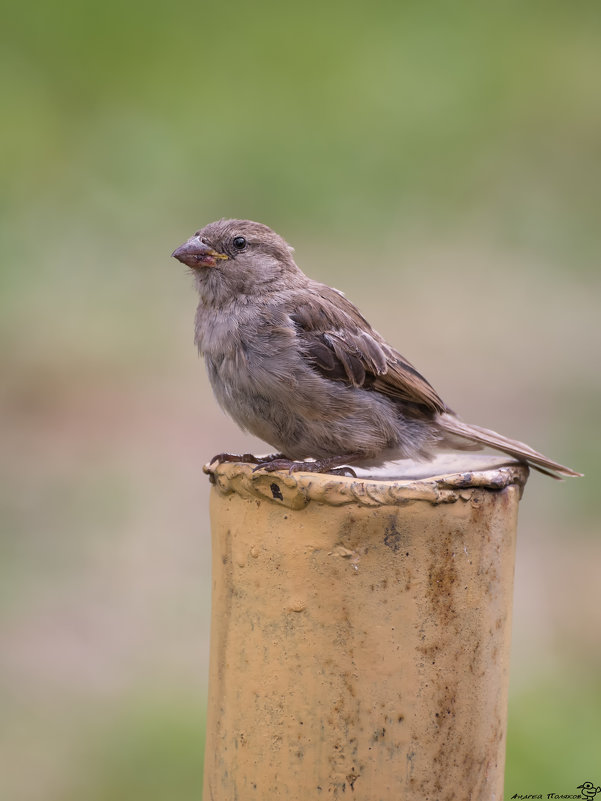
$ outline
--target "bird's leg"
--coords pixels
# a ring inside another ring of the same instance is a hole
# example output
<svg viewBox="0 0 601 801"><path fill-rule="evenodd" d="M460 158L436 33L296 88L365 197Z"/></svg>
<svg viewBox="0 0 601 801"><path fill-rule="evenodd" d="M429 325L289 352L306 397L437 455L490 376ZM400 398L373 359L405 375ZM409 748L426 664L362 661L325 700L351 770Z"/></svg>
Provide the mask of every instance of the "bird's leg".
<svg viewBox="0 0 601 801"><path fill-rule="evenodd" d="M267 472L274 472L280 470L286 470L290 473L297 472L308 472L327 473L337 475L356 477L354 470L347 466L342 466L347 462L356 460L361 455L356 453L333 457L325 458L314 461L294 461L282 456L268 461L261 461L252 471L264 470Z"/></svg>
<svg viewBox="0 0 601 801"><path fill-rule="evenodd" d="M219 464L227 462L240 462L260 465L284 458L284 455L280 453L274 453L259 457L249 453L241 454L221 453L216 455L210 460L209 464L217 463Z"/></svg>

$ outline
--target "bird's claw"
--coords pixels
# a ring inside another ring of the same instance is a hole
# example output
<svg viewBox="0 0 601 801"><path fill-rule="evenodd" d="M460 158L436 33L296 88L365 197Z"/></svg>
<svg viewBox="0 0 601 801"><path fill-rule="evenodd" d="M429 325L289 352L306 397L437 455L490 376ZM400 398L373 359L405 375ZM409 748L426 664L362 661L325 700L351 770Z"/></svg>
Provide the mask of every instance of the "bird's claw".
<svg viewBox="0 0 601 801"><path fill-rule="evenodd" d="M235 454L225 452L227 453L220 453L212 457L209 463L211 465L215 463L219 464L223 463L240 462L258 464L259 460L257 457L250 453L242 454Z"/></svg>
<svg viewBox="0 0 601 801"><path fill-rule="evenodd" d="M286 470L290 474L297 472L311 472L353 477L357 478L353 469L347 466L341 467L329 467L328 463L320 460L314 461L295 461L285 458L275 458L270 461L261 462L253 469L253 473L262 470L269 473L281 470Z"/></svg>
<svg viewBox="0 0 601 801"><path fill-rule="evenodd" d="M208 466L225 463L243 463L256 465L253 469L253 473L261 470L270 473L282 470L291 474L295 472L311 472L344 476L357 477L353 469L347 466L336 466L337 459L329 458L312 461L295 461L288 458L283 453L275 453L259 457L249 453L242 454L220 453L213 457Z"/></svg>
<svg viewBox="0 0 601 801"><path fill-rule="evenodd" d="M279 453L270 454L265 456L258 457L250 453L241 454L221 453L216 455L210 460L209 464L233 463L238 462L243 463L260 465L270 463L275 460L283 458L283 455Z"/></svg>
<svg viewBox="0 0 601 801"><path fill-rule="evenodd" d="M277 458L267 461L260 461L254 469L253 467L253 473L263 469L266 472L274 472L280 470L288 470L289 472L293 472L293 465L303 464L298 462L294 462L284 457Z"/></svg>

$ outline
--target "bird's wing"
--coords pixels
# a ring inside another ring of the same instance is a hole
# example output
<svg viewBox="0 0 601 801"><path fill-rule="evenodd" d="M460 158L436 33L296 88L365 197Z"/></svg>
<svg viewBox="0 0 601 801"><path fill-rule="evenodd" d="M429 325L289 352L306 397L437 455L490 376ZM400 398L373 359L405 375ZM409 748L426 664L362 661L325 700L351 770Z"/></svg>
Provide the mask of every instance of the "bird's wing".
<svg viewBox="0 0 601 801"><path fill-rule="evenodd" d="M325 377L357 387L375 390L392 398L412 404L430 412L443 412L449 410L433 388L420 373L373 329L357 309L342 293L323 284L312 283L310 291L295 295L294 308L289 315L295 326L306 356L314 367Z"/></svg>

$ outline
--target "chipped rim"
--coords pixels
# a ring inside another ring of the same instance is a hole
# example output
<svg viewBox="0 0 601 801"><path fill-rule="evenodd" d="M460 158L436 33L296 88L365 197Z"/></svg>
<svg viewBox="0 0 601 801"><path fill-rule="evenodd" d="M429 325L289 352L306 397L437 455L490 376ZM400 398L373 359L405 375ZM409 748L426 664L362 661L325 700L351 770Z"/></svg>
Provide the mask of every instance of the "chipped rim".
<svg viewBox="0 0 601 801"><path fill-rule="evenodd" d="M513 485L518 486L520 499L529 474L528 466L520 463L483 470L456 472L418 479L403 479L384 480L338 476L326 474L304 472L288 473L284 471L269 473L262 471L253 472L253 465L239 462L214 465L205 465L203 469L218 492L223 495L235 493L243 497L265 499L295 509L302 509L311 501L337 506L353 503L363 506L405 505L417 501L425 501L433 504L448 503L470 499L476 490L485 490L497 492Z"/></svg>

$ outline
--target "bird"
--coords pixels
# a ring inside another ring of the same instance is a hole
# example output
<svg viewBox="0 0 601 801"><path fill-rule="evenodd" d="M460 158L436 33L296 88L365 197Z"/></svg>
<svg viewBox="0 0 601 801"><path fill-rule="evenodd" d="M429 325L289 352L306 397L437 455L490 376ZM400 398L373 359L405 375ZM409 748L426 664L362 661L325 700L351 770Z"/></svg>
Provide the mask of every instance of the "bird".
<svg viewBox="0 0 601 801"><path fill-rule="evenodd" d="M356 307L342 292L307 276L295 263L292 247L267 225L249 220L226 218L207 224L171 253L173 257L191 269L200 298L195 318L195 343L206 364L209 380L218 403L238 425L276 448L277 452L264 456L221 453L212 462L244 461L256 465L255 470L279 470L355 474L351 464L363 463L375 464L397 459L430 460L440 448L468 450L490 447L555 478L583 475L550 459L524 443L461 420L417 369L375 330Z"/></svg>

